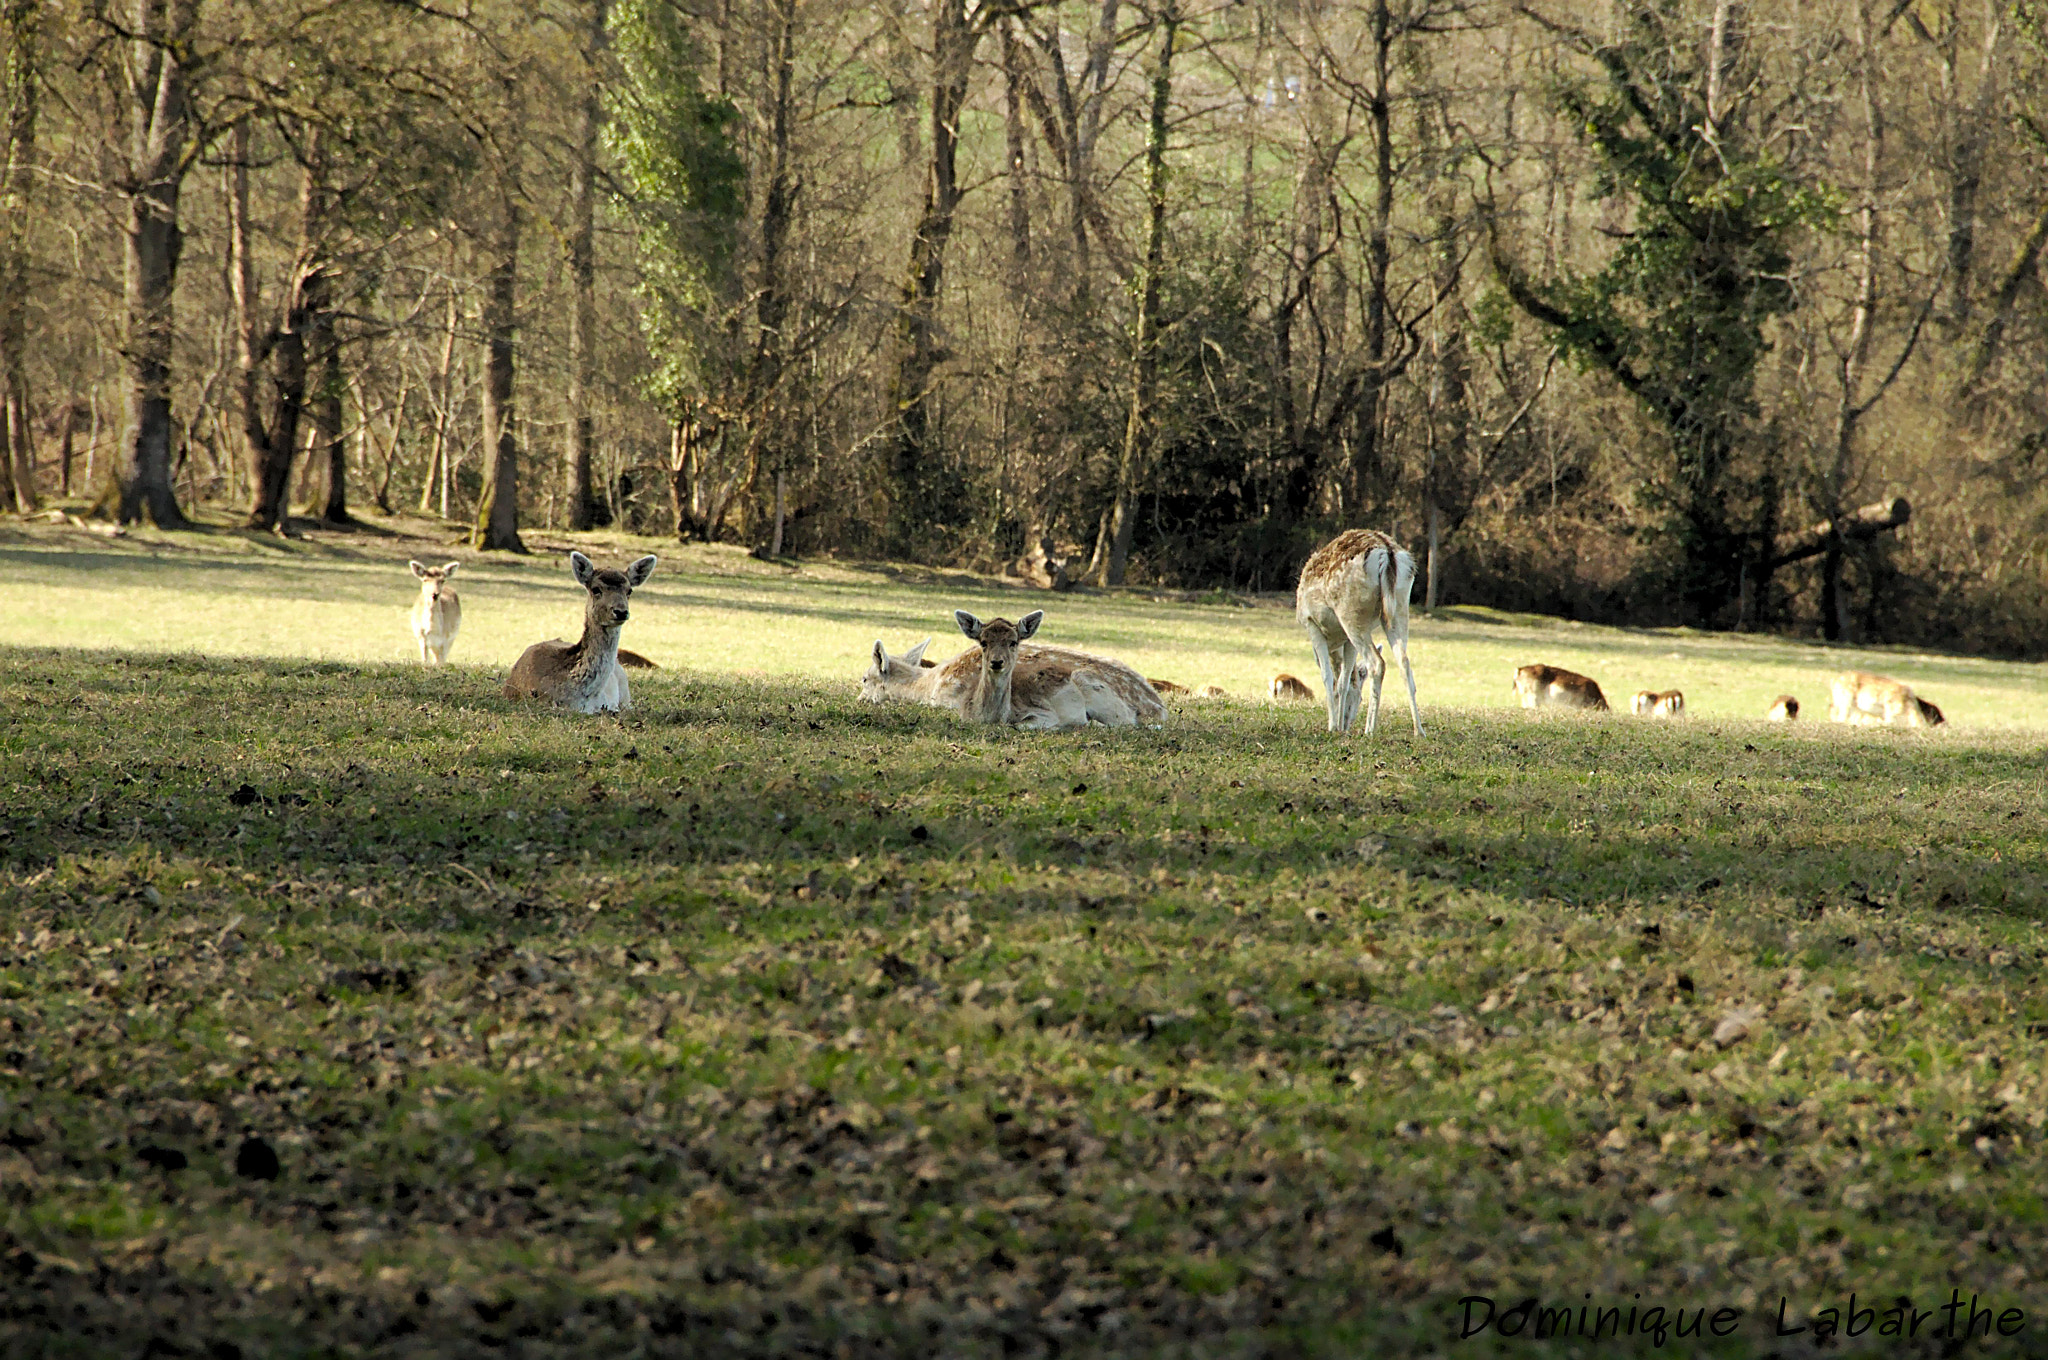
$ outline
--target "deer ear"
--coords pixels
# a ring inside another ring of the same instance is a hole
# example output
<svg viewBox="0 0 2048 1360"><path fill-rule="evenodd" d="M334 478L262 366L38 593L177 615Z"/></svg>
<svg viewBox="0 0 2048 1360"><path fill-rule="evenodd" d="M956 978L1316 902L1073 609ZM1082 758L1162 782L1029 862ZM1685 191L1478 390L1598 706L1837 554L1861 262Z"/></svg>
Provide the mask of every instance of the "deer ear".
<svg viewBox="0 0 2048 1360"><path fill-rule="evenodd" d="M629 586L638 586L644 583L651 575L658 561L656 556L650 554L634 562L628 569L627 573Z"/></svg>
<svg viewBox="0 0 2048 1360"><path fill-rule="evenodd" d="M445 564L442 570L443 577L452 577L457 571L459 566L459 562L452 561Z"/></svg>
<svg viewBox="0 0 2048 1360"><path fill-rule="evenodd" d="M1023 617L1018 624L1018 636L1020 641L1028 639L1034 635L1043 619L1044 615L1042 610L1034 610Z"/></svg>
<svg viewBox="0 0 2048 1360"><path fill-rule="evenodd" d="M411 573L419 578L424 579L426 575L427 570L419 561L413 560L408 563Z"/></svg>
<svg viewBox="0 0 2048 1360"><path fill-rule="evenodd" d="M571 551L570 561L573 577L581 584L587 586L594 576L596 570L591 560L579 551Z"/></svg>
<svg viewBox="0 0 2048 1360"><path fill-rule="evenodd" d="M979 641L983 625L977 617L965 610L955 610L954 615L956 623L963 634L972 640Z"/></svg>
<svg viewBox="0 0 2048 1360"><path fill-rule="evenodd" d="M914 646L900 658L907 666L916 667L920 665L924 654L932 639L927 638Z"/></svg>
<svg viewBox="0 0 2048 1360"><path fill-rule="evenodd" d="M878 640L873 645L873 660L878 673L887 674L889 659L882 641Z"/></svg>

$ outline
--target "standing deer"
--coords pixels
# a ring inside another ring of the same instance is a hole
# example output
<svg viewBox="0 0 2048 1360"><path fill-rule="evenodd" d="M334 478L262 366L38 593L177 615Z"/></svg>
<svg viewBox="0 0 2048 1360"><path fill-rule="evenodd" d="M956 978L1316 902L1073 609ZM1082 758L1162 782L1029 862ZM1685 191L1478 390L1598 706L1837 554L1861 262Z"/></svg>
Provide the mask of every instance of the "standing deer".
<svg viewBox="0 0 2048 1360"><path fill-rule="evenodd" d="M1945 719L1939 708L1915 695L1909 687L1891 678L1862 672L1848 671L1833 677L1830 720L1855 725L1889 725L1897 721L1908 727L1931 727L1943 724Z"/></svg>
<svg viewBox="0 0 2048 1360"><path fill-rule="evenodd" d="M409 569L420 582L421 593L410 614L411 628L420 648L421 662L426 665L446 664L460 626L461 608L458 593L447 583L456 573L460 563L451 561L440 567L428 567L417 561L409 561Z"/></svg>
<svg viewBox="0 0 2048 1360"><path fill-rule="evenodd" d="M881 641L874 643L874 663L861 679L861 697L868 701L909 700L948 709L973 722L1014 725L1040 731L1088 724L1124 726L1165 721L1166 707L1145 677L1121 662L1068 648L1026 645L1044 617L1036 610L1014 623L1000 618L983 622L965 610L955 611L956 624L978 645L935 667L923 659L929 638L901 656L890 657Z"/></svg>
<svg viewBox="0 0 2048 1360"><path fill-rule="evenodd" d="M633 588L647 581L659 559L652 554L636 560L626 571L600 570L581 552L569 554L573 576L588 592L582 637L574 644L558 639L533 644L517 660L504 687L505 698L542 700L581 713L628 710L631 706L629 685L619 660L619 632L629 616L628 600Z"/></svg>
<svg viewBox="0 0 2048 1360"><path fill-rule="evenodd" d="M1517 669L1513 686L1524 708L1561 707L1608 711L1609 705L1596 682L1584 675L1544 664L1530 664Z"/></svg>
<svg viewBox="0 0 2048 1360"><path fill-rule="evenodd" d="M1357 715L1362 689L1361 671L1371 679L1371 697L1366 713L1365 734L1370 736L1376 728L1386 660L1370 633L1377 623L1401 666L1407 686L1415 736L1424 736L1413 670L1407 646L1411 592L1416 570L1413 556L1381 531L1349 529L1316 551L1304 565L1297 588L1297 617L1308 633L1322 674L1331 733L1346 733Z"/></svg>

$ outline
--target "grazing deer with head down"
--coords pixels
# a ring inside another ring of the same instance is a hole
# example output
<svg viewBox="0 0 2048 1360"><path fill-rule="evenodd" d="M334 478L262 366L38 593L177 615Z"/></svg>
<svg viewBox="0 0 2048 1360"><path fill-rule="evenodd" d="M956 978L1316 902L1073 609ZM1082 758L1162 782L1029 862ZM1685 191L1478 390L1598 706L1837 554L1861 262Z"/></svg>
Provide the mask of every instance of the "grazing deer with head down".
<svg viewBox="0 0 2048 1360"><path fill-rule="evenodd" d="M1631 704L1634 715L1656 718L1669 718L1682 716L1684 709L1684 697L1681 691L1674 689L1666 692L1638 691L1632 698Z"/></svg>
<svg viewBox="0 0 2048 1360"><path fill-rule="evenodd" d="M1857 725L1890 725L1896 722L1908 727L1930 727L1944 724L1945 718L1936 706L1920 698L1906 685L1888 677L1850 670L1835 676L1832 682L1831 721Z"/></svg>
<svg viewBox="0 0 2048 1360"><path fill-rule="evenodd" d="M1376 727L1386 660L1370 633L1377 624L1404 672L1415 736L1423 736L1415 678L1407 647L1411 594L1415 573L1414 557L1381 531L1349 529L1313 553L1303 566L1297 589L1297 618L1308 634L1322 673L1331 733L1346 733L1357 716L1364 676L1370 678L1371 692L1364 732L1370 737Z"/></svg>
<svg viewBox="0 0 2048 1360"><path fill-rule="evenodd" d="M538 699L581 713L630 709L630 688L619 660L619 632L629 616L628 600L633 588L647 581L658 560L653 554L638 559L624 572L600 569L579 551L570 553L570 566L575 579L588 593L583 634L574 644L558 639L533 644L518 658L504 687L505 697Z"/></svg>
<svg viewBox="0 0 2048 1360"><path fill-rule="evenodd" d="M1608 712L1609 706L1599 686L1590 678L1564 669L1542 664L1530 664L1517 669L1513 686L1524 708L1562 707Z"/></svg>
<svg viewBox="0 0 2048 1360"><path fill-rule="evenodd" d="M458 594L448 583L459 567L459 563L451 561L440 567L428 567L417 561L409 561L409 568L421 584L421 595L411 611L411 629L419 645L422 664L445 664L460 626L461 608Z"/></svg>
<svg viewBox="0 0 2048 1360"><path fill-rule="evenodd" d="M1001 618L983 622L963 609L954 615L963 632L978 644L937 667L923 661L929 638L901 656L890 657L881 641L874 644L874 663L861 679L861 697L867 701L910 700L948 709L971 721L1014 725L1040 730L1097 723L1112 726L1161 723L1167 715L1164 704L1145 677L1121 662L1066 648L1026 644L1042 620L1042 611L1034 611L1014 624Z"/></svg>
<svg viewBox="0 0 2048 1360"><path fill-rule="evenodd" d="M1784 722L1797 720L1800 710L1799 700L1793 696L1780 694L1774 701L1766 716L1767 721Z"/></svg>

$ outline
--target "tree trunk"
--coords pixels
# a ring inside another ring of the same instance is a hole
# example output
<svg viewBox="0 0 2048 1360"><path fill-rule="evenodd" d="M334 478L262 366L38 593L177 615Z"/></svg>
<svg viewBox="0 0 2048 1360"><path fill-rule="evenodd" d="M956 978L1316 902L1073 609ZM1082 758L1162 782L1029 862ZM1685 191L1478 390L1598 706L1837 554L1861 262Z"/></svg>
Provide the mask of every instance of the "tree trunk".
<svg viewBox="0 0 2048 1360"><path fill-rule="evenodd" d="M792 158L792 137L796 117L794 80L797 15L795 0L775 0L774 86L769 112L769 165L760 223L761 260L756 292L756 334L746 382L740 405L745 439L742 471L744 530L752 547L763 547L758 528L767 517L761 511L763 468L773 467L779 497L788 459L781 393L785 370L789 290L784 261L798 193Z"/></svg>
<svg viewBox="0 0 2048 1360"><path fill-rule="evenodd" d="M1433 501L1427 508L1427 568L1425 610L1433 612L1439 605L1439 590L1441 535L1443 516L1441 509Z"/></svg>
<svg viewBox="0 0 2048 1360"><path fill-rule="evenodd" d="M1855 23L1859 55L1859 93L1866 126L1862 154L1862 201L1858 214L1857 292L1852 311L1850 336L1839 361L1839 394L1832 465L1825 474L1823 488L1830 525L1822 572L1824 637L1837 641L1847 612L1840 600L1841 534L1836 527L1854 475L1853 461L1857 426L1869 407L1861 404L1864 367L1868 358L1876 303L1879 262L1878 178L1882 164L1884 124L1877 94L1876 51L1870 0L1858 0Z"/></svg>
<svg viewBox="0 0 2048 1360"><path fill-rule="evenodd" d="M486 481L472 537L472 545L480 550L526 551L518 531L518 458L513 426L514 404L517 263L521 221L517 199L508 193L502 206L502 216L489 247L492 255L482 320L487 348L481 414Z"/></svg>
<svg viewBox="0 0 2048 1360"><path fill-rule="evenodd" d="M242 426L250 477L251 505L244 527L282 533L288 530L291 473L304 410L308 376L308 333L320 325L329 281L312 261L319 232L320 194L310 163L301 173L299 256L287 288L282 317L268 324L262 319L251 246L248 202L249 126L238 123L230 136L227 203L230 289L236 317Z"/></svg>
<svg viewBox="0 0 2048 1360"><path fill-rule="evenodd" d="M355 523L347 505L347 465L343 402L345 383L342 370L339 341L331 318L325 318L320 332L321 374L313 409L316 450L324 451L327 471L324 505L319 518L326 524L346 525Z"/></svg>
<svg viewBox="0 0 2048 1360"><path fill-rule="evenodd" d="M1159 18L1164 33L1151 81L1151 100L1145 156L1148 217L1146 255L1135 329L1133 388L1112 511L1109 550L1100 583L1110 586L1123 585L1131 547L1139 488L1154 452L1157 434L1156 390L1157 384L1160 277L1163 268L1166 197L1165 151L1172 84L1172 65L1180 18L1177 8L1168 7Z"/></svg>
<svg viewBox="0 0 2048 1360"><path fill-rule="evenodd" d="M187 525L172 484L171 378L174 336L174 295L183 241L179 223L179 197L192 130L184 61L196 25L198 0L134 0L124 36L129 144L120 193L126 200L122 217L124 265L124 424L121 447L98 507L126 524L147 518L163 529Z"/></svg>
<svg viewBox="0 0 2048 1360"><path fill-rule="evenodd" d="M430 459L419 502L419 510L424 514L435 508L437 488L439 514L445 520L449 514L447 465L448 461L447 441L453 418L454 386L454 354L458 325L458 304L456 292L451 286L448 297L447 321L438 372L430 397L435 403Z"/></svg>
<svg viewBox="0 0 2048 1360"><path fill-rule="evenodd" d="M1373 63L1367 110L1373 138L1373 196L1366 255L1367 275L1364 303L1364 376L1355 419L1349 484L1346 488L1346 511L1354 521L1364 513L1368 492L1376 492L1386 480L1381 442L1389 304L1390 236L1395 184L1391 139L1390 77L1393 21L1387 0L1373 0L1367 16L1372 43Z"/></svg>
<svg viewBox="0 0 2048 1360"><path fill-rule="evenodd" d="M1022 64L1023 54L1010 20L1006 18L999 23L1005 88L1004 114L1008 193L1008 225L1011 255L1019 270L1029 260L1031 252L1029 217L1029 185L1025 175L1026 149Z"/></svg>
<svg viewBox="0 0 2048 1360"><path fill-rule="evenodd" d="M935 0L932 6L933 74L930 147L923 204L913 237L896 326L895 359L888 395L897 420L889 460L892 488L887 540L889 551L906 556L917 551L922 532L943 515L947 499L936 468L931 426L932 380L948 355L938 342L937 313L947 249L962 193L956 170L961 118L981 31L968 16L965 0Z"/></svg>
<svg viewBox="0 0 2048 1360"><path fill-rule="evenodd" d="M41 77L41 0L7 0L0 12L0 42L5 44L4 63L6 114L4 165L0 165L0 380L11 415L8 434L12 452L11 500L24 515L37 509L34 446L29 426L25 352L27 328L29 231L33 206L33 168Z"/></svg>
<svg viewBox="0 0 2048 1360"><path fill-rule="evenodd" d="M2028 231L2001 275L1993 296L1991 312L1971 352L1959 390L1964 395L1970 394L1985 378L1997 353L2021 292L2028 281L2035 277L2038 261L2048 240L2048 202L2039 208Z"/></svg>
<svg viewBox="0 0 2048 1360"><path fill-rule="evenodd" d="M599 65L610 0L590 0L585 37L585 62L589 73L574 128L575 150L571 173L571 231L568 254L573 296L568 333L568 367L569 445L565 494L568 528L579 531L594 528L597 516L591 478L594 429L590 398L596 355L594 228L598 145L603 119Z"/></svg>

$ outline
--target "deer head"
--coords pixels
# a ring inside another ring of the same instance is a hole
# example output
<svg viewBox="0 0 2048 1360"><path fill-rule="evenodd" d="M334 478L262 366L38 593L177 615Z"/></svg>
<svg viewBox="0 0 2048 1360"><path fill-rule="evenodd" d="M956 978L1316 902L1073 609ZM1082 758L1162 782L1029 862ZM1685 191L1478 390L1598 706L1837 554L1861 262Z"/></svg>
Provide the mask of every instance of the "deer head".
<svg viewBox="0 0 2048 1360"><path fill-rule="evenodd" d="M1008 720L1009 699L1019 646L1034 635L1043 617L1043 611L1033 611L1015 623L999 618L984 622L966 610L955 610L955 620L963 633L981 648L981 669L976 688L971 717L982 722L1001 723Z"/></svg>
<svg viewBox="0 0 2048 1360"><path fill-rule="evenodd" d="M625 571L601 570L581 552L571 552L570 563L574 577L589 593L586 611L586 628L615 633L629 618L628 600L634 587L644 583L651 574L658 560L654 555L645 556L632 563Z"/></svg>
<svg viewBox="0 0 2048 1360"><path fill-rule="evenodd" d="M900 656L891 657L879 639L873 645L873 664L860 680L860 697L866 702L879 703L891 697L893 691L918 680L923 667L923 655L933 639L927 637Z"/></svg>
<svg viewBox="0 0 2048 1360"><path fill-rule="evenodd" d="M428 567L415 560L408 563L413 575L421 581L423 601L434 602L440 600L445 592L453 594L446 586L447 580L456 574L460 563L451 561L440 567Z"/></svg>

